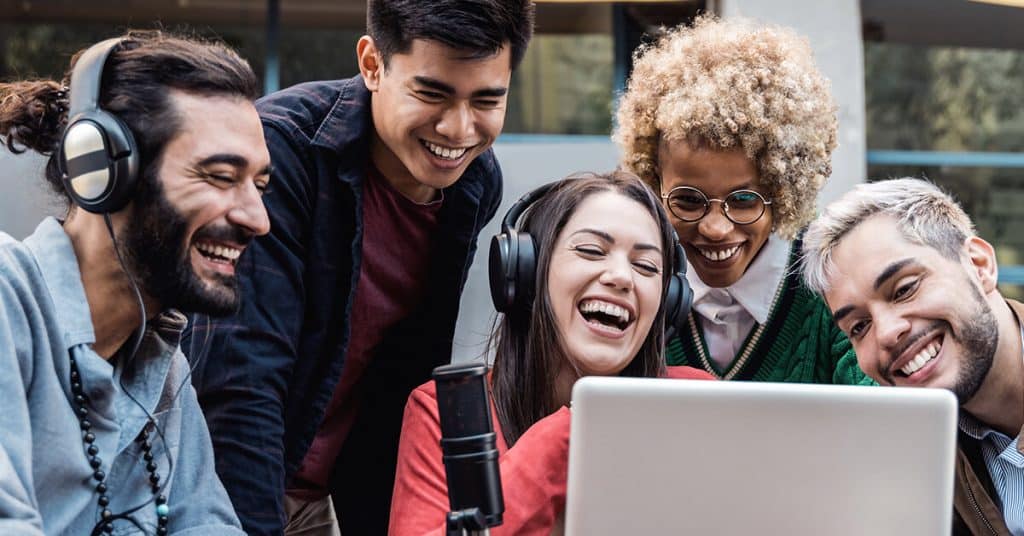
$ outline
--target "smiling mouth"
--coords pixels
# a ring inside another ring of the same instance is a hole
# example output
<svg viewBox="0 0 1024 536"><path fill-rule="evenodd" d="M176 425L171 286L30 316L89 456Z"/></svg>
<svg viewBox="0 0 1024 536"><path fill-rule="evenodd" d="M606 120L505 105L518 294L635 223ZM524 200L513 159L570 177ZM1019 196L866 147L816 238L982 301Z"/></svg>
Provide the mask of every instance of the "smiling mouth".
<svg viewBox="0 0 1024 536"><path fill-rule="evenodd" d="M916 353L918 354L901 368L896 374L902 377L909 377L932 361L936 358L942 346L943 338L937 338Z"/></svg>
<svg viewBox="0 0 1024 536"><path fill-rule="evenodd" d="M195 248L203 257L217 263L228 264L234 267L242 252L242 249L209 242L200 242L195 244Z"/></svg>
<svg viewBox="0 0 1024 536"><path fill-rule="evenodd" d="M612 328L619 331L625 331L629 326L635 320L627 309L618 305L607 302L597 299L588 299L580 302L578 309L585 320L589 323Z"/></svg>
<svg viewBox="0 0 1024 536"><path fill-rule="evenodd" d="M714 262L722 262L731 259L738 253L741 248L741 244L730 248L722 249L710 249L694 246L694 247L704 259Z"/></svg>
<svg viewBox="0 0 1024 536"><path fill-rule="evenodd" d="M443 160L449 160L453 161L462 158L466 153L470 147L453 148L440 145L421 139L420 142L431 154Z"/></svg>

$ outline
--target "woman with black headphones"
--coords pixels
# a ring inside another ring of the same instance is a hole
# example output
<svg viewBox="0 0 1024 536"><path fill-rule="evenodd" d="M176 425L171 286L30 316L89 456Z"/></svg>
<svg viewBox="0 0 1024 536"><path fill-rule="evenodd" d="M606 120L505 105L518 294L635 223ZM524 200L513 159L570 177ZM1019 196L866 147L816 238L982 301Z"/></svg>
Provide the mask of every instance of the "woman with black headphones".
<svg viewBox="0 0 1024 536"><path fill-rule="evenodd" d="M665 367L663 352L666 328L685 318L689 308L689 291L674 232L659 203L638 178L624 171L607 174L585 174L539 188L514 205L504 220L502 231L492 242L490 263L492 296L501 315L491 340L495 360L489 379L505 506L504 522L493 534L548 534L561 526L565 500L570 415L568 407L573 382L586 375L650 377L711 378L708 374L689 367ZM449 504L439 439L441 435L434 382L428 382L413 392L406 406L389 531L393 536L435 533L442 529Z"/></svg>

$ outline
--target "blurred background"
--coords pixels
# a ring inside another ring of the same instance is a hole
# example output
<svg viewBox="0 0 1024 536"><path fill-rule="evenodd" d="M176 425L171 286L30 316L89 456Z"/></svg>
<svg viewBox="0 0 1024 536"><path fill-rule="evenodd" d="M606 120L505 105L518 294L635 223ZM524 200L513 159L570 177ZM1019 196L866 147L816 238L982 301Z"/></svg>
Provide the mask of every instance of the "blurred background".
<svg viewBox="0 0 1024 536"><path fill-rule="evenodd" d="M792 27L809 38L821 70L830 78L839 107L840 145L833 158L834 173L820 199L824 204L858 182L905 175L926 176L955 194L977 223L980 234L998 248L1002 289L1009 297L1024 298L1024 26L1024 0L672 0L637 2L538 0L536 33L521 67L514 73L504 133L494 145L506 177L504 208L532 187L579 170L609 170L617 165L617 148L608 140L616 99L629 75L633 50L665 27L686 23L705 10L727 17L741 15ZM347 77L356 73L354 45L365 29L366 0L0 0L0 80L61 77L73 51L129 28L158 28L223 39L250 61L268 92L303 81ZM41 181L41 158L31 155L12 156L0 147L0 230L20 238L28 235L43 216L60 210ZM486 250L497 221L481 236L480 247L463 300L454 359L461 360L480 356L493 314L486 282Z"/></svg>

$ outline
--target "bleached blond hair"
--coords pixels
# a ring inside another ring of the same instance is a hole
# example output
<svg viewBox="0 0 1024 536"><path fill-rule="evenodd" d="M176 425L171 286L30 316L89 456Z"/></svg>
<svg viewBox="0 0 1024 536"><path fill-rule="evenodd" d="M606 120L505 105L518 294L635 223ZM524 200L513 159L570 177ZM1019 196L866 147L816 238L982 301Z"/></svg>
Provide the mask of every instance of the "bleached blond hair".
<svg viewBox="0 0 1024 536"><path fill-rule="evenodd" d="M860 184L826 207L820 216L809 225L803 237L802 254L802 265L805 281L811 290L823 295L830 287L830 283L836 272L832 253L847 234L865 220L877 215L888 215L896 220L898 230L905 239L914 244L932 247L948 258L959 260L965 240L976 235L973 224L968 216L953 198L929 181L915 178L901 178L871 183Z"/></svg>
<svg viewBox="0 0 1024 536"><path fill-rule="evenodd" d="M617 112L617 128L612 136L623 152L623 167L638 175L657 192L661 187L657 169L659 142L684 140L703 148L727 150L740 147L755 162L765 194L771 198L776 233L791 240L814 216L817 193L831 173L831 154L836 146L837 118L828 80L817 70L808 41L787 28L763 25L741 18L719 19L701 15L691 27L680 26L669 31L655 43L642 47L636 52L633 72Z"/></svg>

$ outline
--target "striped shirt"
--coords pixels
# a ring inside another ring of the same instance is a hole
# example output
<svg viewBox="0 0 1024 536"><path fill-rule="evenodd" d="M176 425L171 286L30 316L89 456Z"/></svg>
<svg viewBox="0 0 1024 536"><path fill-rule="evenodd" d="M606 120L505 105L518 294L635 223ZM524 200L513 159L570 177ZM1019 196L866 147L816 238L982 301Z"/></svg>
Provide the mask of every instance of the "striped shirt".
<svg viewBox="0 0 1024 536"><path fill-rule="evenodd" d="M1024 455L1019 448L1020 434L1015 438L1011 438L997 431L987 427L971 416L962 412L960 418L960 430L980 441L982 454L993 484L997 492L1006 525L1014 536L1024 536Z"/></svg>

